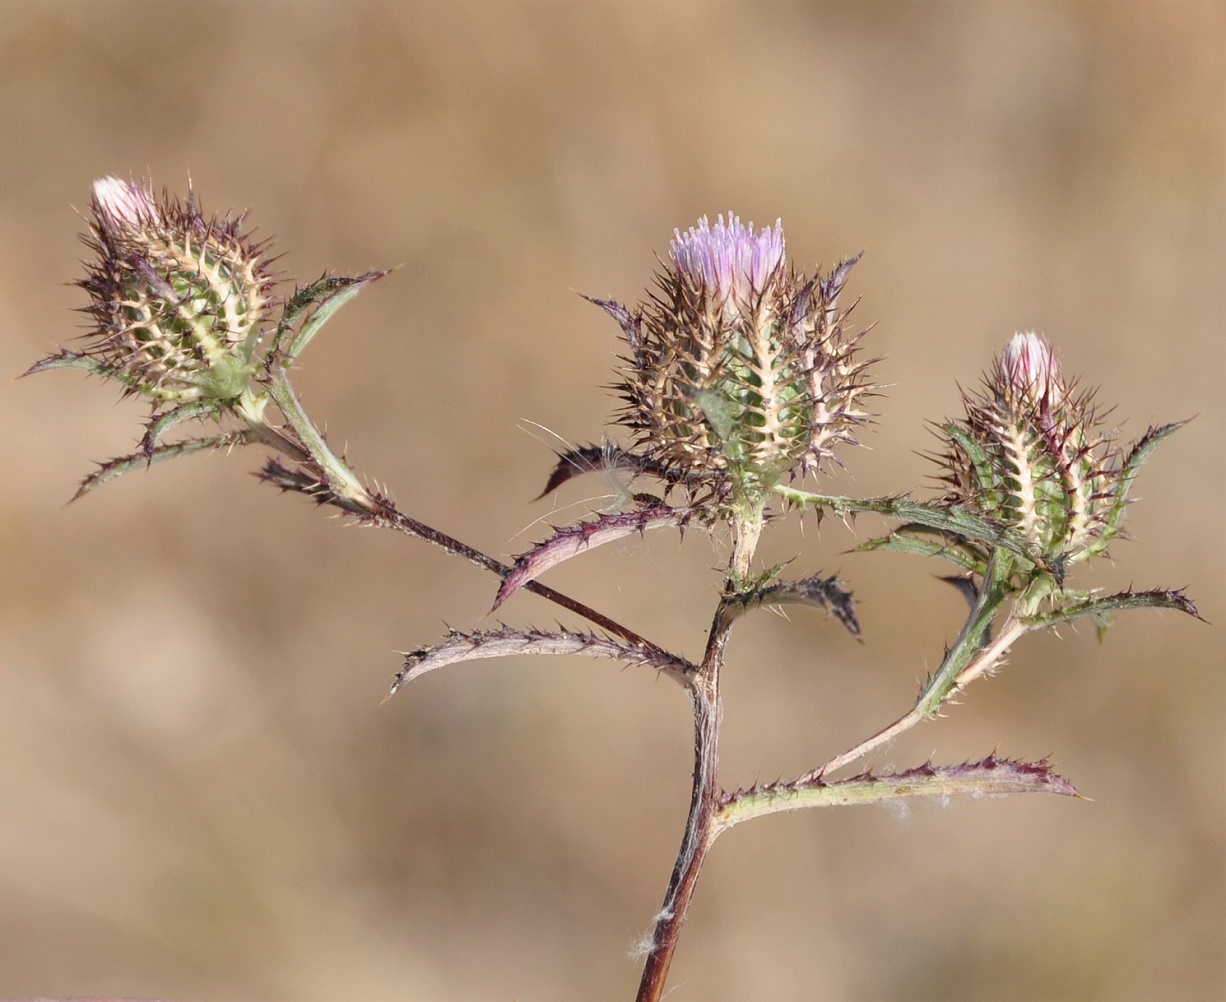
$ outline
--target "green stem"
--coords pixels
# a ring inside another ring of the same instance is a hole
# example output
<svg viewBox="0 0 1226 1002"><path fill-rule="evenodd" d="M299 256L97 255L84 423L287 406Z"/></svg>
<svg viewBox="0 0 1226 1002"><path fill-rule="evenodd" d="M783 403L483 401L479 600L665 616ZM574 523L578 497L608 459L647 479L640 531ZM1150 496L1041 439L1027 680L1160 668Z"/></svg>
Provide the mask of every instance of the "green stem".
<svg viewBox="0 0 1226 1002"><path fill-rule="evenodd" d="M916 707L925 718L933 716L956 690L963 684L960 680L969 667L987 651L1002 653L1001 638L1011 633L1009 627L1004 628L996 639L987 644L986 639L998 612L1009 596L1007 585L1012 568L1012 561L1002 550L994 550L989 560L974 606L957 639L946 655L941 666L922 687Z"/></svg>
<svg viewBox="0 0 1226 1002"><path fill-rule="evenodd" d="M888 743L918 724L933 717L951 696L960 691L975 678L992 668L1014 641L1026 631L1026 625L1015 617L1010 617L993 640L988 641L988 631L1009 594L1007 587L1012 561L1002 550L995 550L989 560L987 572L979 590L976 602L957 639L946 655L941 666L922 687L915 705L908 713L859 744L830 760L811 774L819 778L847 766Z"/></svg>
<svg viewBox="0 0 1226 1002"><path fill-rule="evenodd" d="M269 393L311 457L325 475L328 489L343 499L363 506L371 500L369 494L344 461L333 453L302 407L285 375L284 369L273 370L269 385Z"/></svg>

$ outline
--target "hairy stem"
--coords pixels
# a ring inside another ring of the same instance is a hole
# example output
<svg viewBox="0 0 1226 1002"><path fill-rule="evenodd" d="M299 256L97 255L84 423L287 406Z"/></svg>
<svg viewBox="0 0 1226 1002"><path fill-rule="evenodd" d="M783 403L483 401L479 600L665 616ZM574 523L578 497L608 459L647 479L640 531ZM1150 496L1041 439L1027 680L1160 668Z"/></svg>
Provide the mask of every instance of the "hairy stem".
<svg viewBox="0 0 1226 1002"><path fill-rule="evenodd" d="M720 793L718 782L718 750L722 705L718 689L718 673L702 676L691 688L695 727L695 762L691 803L683 838L661 909L657 915L637 995L637 1002L657 1002L662 996L668 972L700 871L716 835L715 824Z"/></svg>
<svg viewBox="0 0 1226 1002"><path fill-rule="evenodd" d="M747 510L732 523L733 539L733 551L730 559L729 570L726 586L731 589L733 582L743 581L748 578L752 559L759 541L764 522L764 505L759 501L747 503Z"/></svg>
<svg viewBox="0 0 1226 1002"><path fill-rule="evenodd" d="M695 760L690 812L661 910L656 919L637 996L638 1002L657 1002L662 996L667 976L703 862L722 827L719 823L720 789L718 779L720 727L723 713L720 679L727 639L737 617L725 615L729 604L737 601L737 583L747 579L763 524L763 506L757 503L732 522L733 548L725 578L724 594L714 614L702 662L689 687L694 717L695 739Z"/></svg>

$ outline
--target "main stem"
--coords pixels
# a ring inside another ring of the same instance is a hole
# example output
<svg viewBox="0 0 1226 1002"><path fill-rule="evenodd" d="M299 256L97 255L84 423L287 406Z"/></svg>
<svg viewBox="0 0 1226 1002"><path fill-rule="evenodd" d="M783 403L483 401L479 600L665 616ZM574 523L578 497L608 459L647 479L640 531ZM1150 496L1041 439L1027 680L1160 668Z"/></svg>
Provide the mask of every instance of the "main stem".
<svg viewBox="0 0 1226 1002"><path fill-rule="evenodd" d="M718 751L722 706L719 693L718 671L698 677L690 689L695 725L695 762L691 803L685 831L661 910L657 916L637 996L637 1002L657 1002L662 996L668 972L701 868L715 837L713 822L719 797L718 774Z"/></svg>
<svg viewBox="0 0 1226 1002"><path fill-rule="evenodd" d="M751 504L732 522L733 548L725 581L725 591L713 618L702 663L689 685L695 727L695 758L691 803L684 834L661 910L657 916L637 996L637 1002L657 1002L662 997L668 972L703 863L719 831L716 824L720 793L718 779L719 741L723 710L720 692L720 674L732 619L724 615L726 603L736 600L735 581L746 580L764 521L763 505Z"/></svg>

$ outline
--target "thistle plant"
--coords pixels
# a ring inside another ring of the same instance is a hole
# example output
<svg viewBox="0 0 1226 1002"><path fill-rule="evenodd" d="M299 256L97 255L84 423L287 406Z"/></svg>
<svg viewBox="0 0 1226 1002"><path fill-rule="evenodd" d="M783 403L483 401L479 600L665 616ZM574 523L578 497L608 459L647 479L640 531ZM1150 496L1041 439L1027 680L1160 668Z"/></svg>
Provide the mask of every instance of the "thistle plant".
<svg viewBox="0 0 1226 1002"><path fill-rule="evenodd" d="M1120 538L1131 487L1144 461L1181 423L1151 427L1133 444L1120 443L1048 342L1034 333L1016 334L995 359L978 391L964 396L964 416L935 425L939 489L930 498L834 496L798 487L841 462L871 418L866 402L878 392L841 293L857 258L807 276L788 261L782 224L757 229L731 214L675 234L652 291L632 308L609 299L592 299L620 328L623 350L615 389L621 404L603 441L559 454L544 493L602 464L624 470L641 486L625 508L562 526L507 565L404 513L335 453L298 401L290 379L298 357L335 311L386 272L348 278L329 275L279 296L265 246L242 232L243 217L206 218L191 193L184 202L156 195L146 183L107 178L95 183L87 244L95 256L82 282L95 325L80 350L54 353L28 371L75 367L119 383L123 393L147 399L152 413L136 451L103 464L80 484L78 497L116 476L202 450L255 444L272 450L260 478L365 522L423 539L498 575L494 607L529 589L586 622L585 628L454 630L439 642L407 652L388 696L426 672L465 661L518 654L580 654L653 669L683 687L693 708L695 758L690 811L664 898L647 943L638 999L659 1000L704 861L719 835L739 822L782 811L903 799L1036 792L1078 795L1045 761L1011 761L994 756L948 766L926 762L898 772L846 771L912 727L936 716L980 676L995 670L1023 634L1086 619L1102 633L1119 611L1161 607L1199 616L1183 591L1164 589L1107 594L1071 585L1071 572ZM904 552L951 562L971 606L963 627L907 712L854 746L789 780L728 791L720 783L721 678L729 636L741 618L762 606L816 606L858 637L856 601L838 576L784 577L785 566L761 567L754 558L763 530L796 511L884 515L895 527L859 550ZM696 658L676 653L538 580L553 566L605 543L652 529L702 527L726 558L705 646ZM168 433L204 425L206 432L168 440Z"/></svg>

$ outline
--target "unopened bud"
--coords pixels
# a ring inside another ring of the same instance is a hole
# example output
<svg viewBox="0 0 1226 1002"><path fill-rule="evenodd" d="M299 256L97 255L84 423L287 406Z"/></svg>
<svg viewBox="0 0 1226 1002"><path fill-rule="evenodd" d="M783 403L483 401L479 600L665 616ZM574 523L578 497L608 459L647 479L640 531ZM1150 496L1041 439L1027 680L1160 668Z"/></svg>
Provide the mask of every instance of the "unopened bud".
<svg viewBox="0 0 1226 1002"><path fill-rule="evenodd" d="M239 398L257 372L254 354L269 311L271 280L260 249L240 233L240 220L205 220L191 196L184 202L156 198L148 186L108 176L95 182L92 203L95 222L85 240L98 256L81 284L91 295L89 310L98 324L87 352L113 370L131 390L160 403L183 403L199 399L226 401Z"/></svg>
<svg viewBox="0 0 1226 1002"><path fill-rule="evenodd" d="M1046 340L1033 333L1015 334L998 356L980 394L966 396L966 419L946 427L950 431L946 452L939 458L945 468L946 503L969 507L1021 532L1032 546L1053 564L1066 562L1093 546L1105 528L1118 475L1118 456L1109 436L1101 430L1089 393L1075 394L1061 371L1058 353Z"/></svg>
<svg viewBox="0 0 1226 1002"><path fill-rule="evenodd" d="M1007 344L999 359L1002 386L1008 388L1020 400L1027 400L1036 406L1059 407L1064 397L1064 392L1059 356L1051 345L1034 332L1016 334Z"/></svg>

